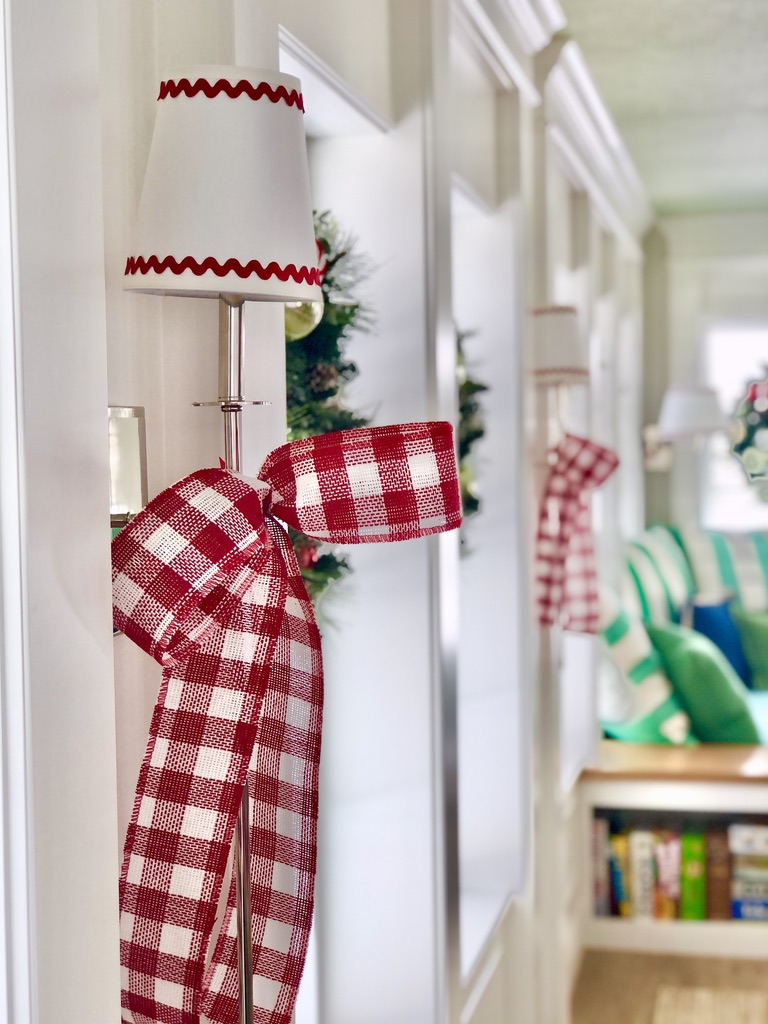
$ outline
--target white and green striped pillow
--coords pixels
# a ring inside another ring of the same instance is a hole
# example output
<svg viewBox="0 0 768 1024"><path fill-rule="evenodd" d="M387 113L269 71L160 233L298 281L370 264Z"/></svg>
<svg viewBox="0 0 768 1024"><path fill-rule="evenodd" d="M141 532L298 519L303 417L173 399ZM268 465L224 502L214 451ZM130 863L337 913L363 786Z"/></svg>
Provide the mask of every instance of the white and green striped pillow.
<svg viewBox="0 0 768 1024"><path fill-rule="evenodd" d="M632 606L638 606L642 620L660 624L679 621L695 591L694 581L683 552L673 536L663 527L653 527L644 532L640 538L627 544L625 554L627 571L632 581L636 599Z"/></svg>
<svg viewBox="0 0 768 1024"><path fill-rule="evenodd" d="M768 609L768 537L764 534L728 534L702 531L692 528L684 528L675 532L691 566L699 594L708 598L721 598L726 594L732 594L736 604L746 611L760 611Z"/></svg>
<svg viewBox="0 0 768 1024"><path fill-rule="evenodd" d="M634 693L634 705L631 717L621 722L602 721L602 727L607 734L615 738L632 742L661 743L682 745L695 742L691 729L690 719L680 704L664 671L660 657L653 647L642 622L628 614L617 595L601 586L599 628L611 658L631 685Z"/></svg>

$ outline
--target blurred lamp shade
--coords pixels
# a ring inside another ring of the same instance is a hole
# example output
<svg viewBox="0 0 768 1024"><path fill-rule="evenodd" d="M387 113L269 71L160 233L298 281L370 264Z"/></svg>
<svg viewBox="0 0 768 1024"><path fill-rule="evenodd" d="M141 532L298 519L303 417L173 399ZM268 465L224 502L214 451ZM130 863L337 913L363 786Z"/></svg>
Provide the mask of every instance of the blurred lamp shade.
<svg viewBox="0 0 768 1024"><path fill-rule="evenodd" d="M727 429L726 418L720 406L716 392L709 387L669 387L664 395L658 422L658 436L661 441L670 441L704 435Z"/></svg>
<svg viewBox="0 0 768 1024"><path fill-rule="evenodd" d="M226 66L197 66L178 70L160 83L155 126L138 212L133 247L125 265L125 288L161 294L210 296L233 294L246 299L281 301L313 301L321 298L303 119L303 101L299 79L275 71Z"/></svg>
<svg viewBox="0 0 768 1024"><path fill-rule="evenodd" d="M531 309L533 321L533 343L532 370L535 384L542 386L583 385L589 382L588 354L580 326L577 308L570 306L552 306Z"/></svg>

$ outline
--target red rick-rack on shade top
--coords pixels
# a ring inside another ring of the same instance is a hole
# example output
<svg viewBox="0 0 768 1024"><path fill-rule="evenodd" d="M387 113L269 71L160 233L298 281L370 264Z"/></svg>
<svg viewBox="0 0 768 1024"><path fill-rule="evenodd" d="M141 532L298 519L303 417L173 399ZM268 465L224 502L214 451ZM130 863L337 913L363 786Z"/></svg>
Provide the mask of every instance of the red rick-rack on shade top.
<svg viewBox="0 0 768 1024"><path fill-rule="evenodd" d="M200 263L190 256L179 261L170 255L162 260L155 256L148 257L127 257L125 275L144 274L151 272L161 274L168 270L175 275L188 271L198 276L211 272L220 278L233 273L243 280L254 274L264 281L276 276L282 282L292 279L298 283L321 284L321 275L318 268L297 268L293 265L283 268L272 262L265 268L256 260L251 260L245 267L233 258L222 265L210 256Z"/></svg>
<svg viewBox="0 0 768 1024"><path fill-rule="evenodd" d="M184 68L165 76L159 87L154 131L136 222L135 236L125 263L124 284L127 289L167 294L215 297L234 293L243 299L308 302L321 299L304 129L301 84L297 78L272 70L220 66Z"/></svg>
<svg viewBox="0 0 768 1024"><path fill-rule="evenodd" d="M250 81L244 80L233 83L226 79L220 79L214 82L200 77L193 82L186 78L175 80L168 80L161 82L157 99L176 98L183 94L189 98L201 94L210 99L223 93L233 100L243 95L255 101L265 97L273 103L283 101L290 106L295 106L304 111L302 94L295 89L288 91L282 84L274 90L269 83L263 81L254 87Z"/></svg>
<svg viewBox="0 0 768 1024"><path fill-rule="evenodd" d="M612 451L584 438L566 434L554 450L555 460L547 480L541 502L536 547L536 584L540 626L549 627L561 622L567 630L595 634L598 630L598 603L597 580L589 504L589 493L606 481L619 465L618 456Z"/></svg>
<svg viewBox="0 0 768 1024"><path fill-rule="evenodd" d="M215 1024L236 1024L239 1012L234 880L230 880L225 917L207 970L206 957L244 785L251 795L251 890L255 1024L289 1024L302 972L312 917L323 682L320 637L289 539L278 519L315 538L347 544L403 540L458 528L462 519L452 429L448 423L420 423L345 431L283 445L266 458L258 480L249 481L218 469L201 470L162 492L112 542L114 625L163 665L163 677L127 835L120 889L123 1024L199 1024L202 1014Z"/></svg>

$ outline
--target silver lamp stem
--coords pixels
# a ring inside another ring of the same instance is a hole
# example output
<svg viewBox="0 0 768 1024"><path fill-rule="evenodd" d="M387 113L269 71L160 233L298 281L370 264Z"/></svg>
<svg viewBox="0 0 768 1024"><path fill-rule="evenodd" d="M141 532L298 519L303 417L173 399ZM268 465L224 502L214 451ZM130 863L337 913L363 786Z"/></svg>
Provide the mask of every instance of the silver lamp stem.
<svg viewBox="0 0 768 1024"><path fill-rule="evenodd" d="M219 313L219 401L224 417L225 467L234 472L241 472L242 454L241 421L242 417L243 391L242 375L244 350L243 298L233 295L225 295L220 298ZM249 840L250 836L250 805L247 784L245 785L235 835L234 868L236 885L239 994L239 1024L253 1024L253 977L251 937L250 862Z"/></svg>

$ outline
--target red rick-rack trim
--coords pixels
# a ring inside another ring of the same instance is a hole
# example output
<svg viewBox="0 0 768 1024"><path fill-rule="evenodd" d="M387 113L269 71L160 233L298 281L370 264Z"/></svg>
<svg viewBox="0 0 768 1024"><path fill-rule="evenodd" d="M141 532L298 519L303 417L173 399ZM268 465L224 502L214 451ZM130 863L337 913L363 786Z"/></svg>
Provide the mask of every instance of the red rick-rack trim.
<svg viewBox="0 0 768 1024"><path fill-rule="evenodd" d="M200 77L193 84L188 78L161 81L158 99L175 98L182 94L191 98L202 92L209 99L224 93L232 99L245 95L255 101L265 97L275 104L282 100L289 106L295 106L304 112L303 95L294 89L289 92L283 84L274 88L267 82L261 82L256 86L244 79L235 84L223 78L211 83Z"/></svg>
<svg viewBox="0 0 768 1024"><path fill-rule="evenodd" d="M297 284L306 283L319 286L321 282L320 272L317 268L297 267L292 263L282 267L275 261L270 262L266 267L257 260L251 260L245 265L233 257L222 264L211 256L200 262L192 257L186 257L179 261L170 255L162 260L153 255L147 258L128 256L124 273L131 276L138 274L145 275L151 271L161 274L167 271L177 275L189 269L196 276L201 276L210 271L220 278L234 272L239 277L244 279L255 275L264 281L276 276L280 281L285 282L290 278Z"/></svg>

